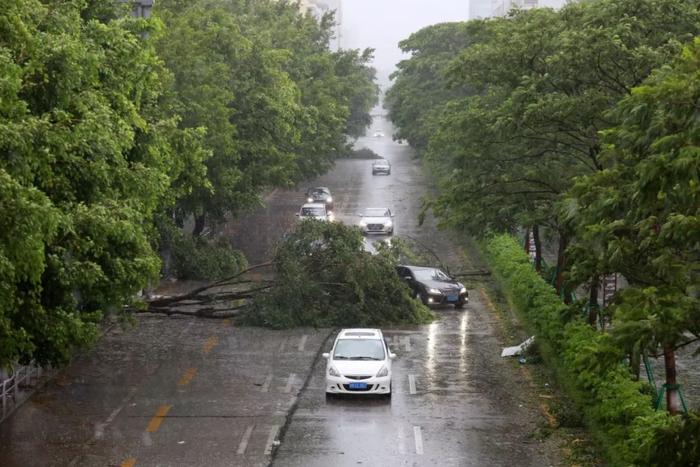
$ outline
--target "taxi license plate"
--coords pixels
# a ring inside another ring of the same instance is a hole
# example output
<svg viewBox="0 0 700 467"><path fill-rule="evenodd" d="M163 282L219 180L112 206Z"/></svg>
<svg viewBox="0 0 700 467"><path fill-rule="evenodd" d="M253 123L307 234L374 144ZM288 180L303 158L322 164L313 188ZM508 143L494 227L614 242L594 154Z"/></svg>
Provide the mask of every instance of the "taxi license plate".
<svg viewBox="0 0 700 467"><path fill-rule="evenodd" d="M447 301L454 302L458 301L459 297L456 295L450 295L448 296L447 297Z"/></svg>
<svg viewBox="0 0 700 467"><path fill-rule="evenodd" d="M350 389L367 389L367 383L350 383L349 386Z"/></svg>

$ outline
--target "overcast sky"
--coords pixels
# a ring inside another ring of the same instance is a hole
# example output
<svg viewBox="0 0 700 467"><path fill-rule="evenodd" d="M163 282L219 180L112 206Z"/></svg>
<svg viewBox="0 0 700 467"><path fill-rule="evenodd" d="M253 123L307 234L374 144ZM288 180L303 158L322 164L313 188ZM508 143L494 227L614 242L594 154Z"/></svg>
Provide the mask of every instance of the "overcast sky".
<svg viewBox="0 0 700 467"><path fill-rule="evenodd" d="M467 20L469 15L469 0L343 0L341 48L362 48L370 47L376 49L374 65L377 69L380 83L384 86L388 81L388 76L393 70L396 63L403 58L398 45L399 41L425 26L442 22Z"/></svg>

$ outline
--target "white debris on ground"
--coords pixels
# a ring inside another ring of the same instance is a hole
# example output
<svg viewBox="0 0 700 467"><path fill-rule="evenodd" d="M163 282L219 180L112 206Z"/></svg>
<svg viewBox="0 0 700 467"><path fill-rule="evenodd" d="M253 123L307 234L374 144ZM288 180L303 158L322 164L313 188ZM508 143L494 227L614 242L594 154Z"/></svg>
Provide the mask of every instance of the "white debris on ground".
<svg viewBox="0 0 700 467"><path fill-rule="evenodd" d="M501 354L501 357L508 357L521 355L534 341L535 336L532 336L519 345L515 346L509 347L504 348Z"/></svg>

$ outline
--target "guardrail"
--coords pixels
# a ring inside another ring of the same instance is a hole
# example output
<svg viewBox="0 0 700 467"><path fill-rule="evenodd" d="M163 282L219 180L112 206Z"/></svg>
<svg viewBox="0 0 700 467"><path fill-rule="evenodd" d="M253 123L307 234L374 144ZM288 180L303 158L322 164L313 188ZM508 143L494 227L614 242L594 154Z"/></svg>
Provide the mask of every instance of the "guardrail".
<svg viewBox="0 0 700 467"><path fill-rule="evenodd" d="M0 370L0 423L19 405L26 400L50 372L38 366L32 365L25 366L21 365L14 365L8 370Z"/></svg>

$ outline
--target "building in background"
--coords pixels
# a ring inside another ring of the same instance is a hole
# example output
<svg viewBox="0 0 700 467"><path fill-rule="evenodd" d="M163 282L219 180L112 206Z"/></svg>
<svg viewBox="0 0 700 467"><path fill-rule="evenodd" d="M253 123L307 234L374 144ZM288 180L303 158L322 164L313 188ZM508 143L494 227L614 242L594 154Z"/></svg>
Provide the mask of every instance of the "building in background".
<svg viewBox="0 0 700 467"><path fill-rule="evenodd" d="M540 7L548 7L557 9L562 7L569 1L565 0L470 0L470 14L469 19L474 19L505 16L511 10L515 8L520 9L528 9Z"/></svg>
<svg viewBox="0 0 700 467"><path fill-rule="evenodd" d="M119 0L123 3L127 3L131 4L133 8L132 13L135 17L147 18L151 16L153 5L155 0Z"/></svg>
<svg viewBox="0 0 700 467"><path fill-rule="evenodd" d="M336 41L336 45L338 49L341 47L341 30L340 26L342 23L342 0L300 0L300 4L301 8L311 11L318 19L324 14L328 12L335 11L335 18L336 26L334 33Z"/></svg>

